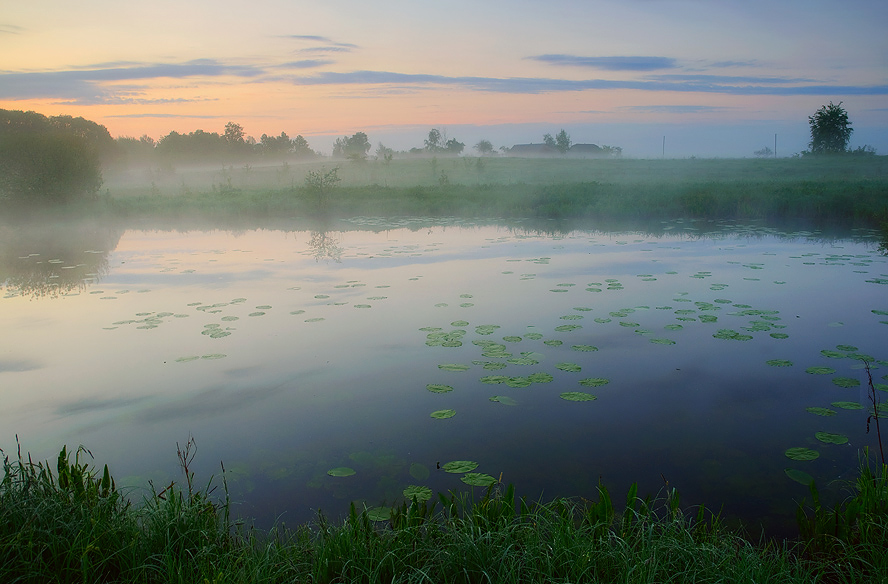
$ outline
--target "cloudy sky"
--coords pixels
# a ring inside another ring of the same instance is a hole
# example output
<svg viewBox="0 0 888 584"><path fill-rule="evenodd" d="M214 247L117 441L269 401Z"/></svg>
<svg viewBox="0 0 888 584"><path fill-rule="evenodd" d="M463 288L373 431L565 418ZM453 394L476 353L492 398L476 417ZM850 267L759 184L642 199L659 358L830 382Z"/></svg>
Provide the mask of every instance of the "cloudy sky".
<svg viewBox="0 0 888 584"><path fill-rule="evenodd" d="M842 101L853 123L852 147L867 144L888 155L888 3L883 0L471 0L362 0L256 0L249 2L186 0L124 1L0 0L0 108L84 116L104 124L114 136L162 135L199 129L221 132L228 121L240 122L248 134L303 134L316 149L328 151L334 137L364 130L373 142L400 149L418 146L433 126L470 146L485 137L497 146L542 140L542 135L565 128L574 141L622 146L628 156L660 156L665 138L667 156L747 156L777 140L778 154L789 155L807 147L809 116L824 103Z"/></svg>

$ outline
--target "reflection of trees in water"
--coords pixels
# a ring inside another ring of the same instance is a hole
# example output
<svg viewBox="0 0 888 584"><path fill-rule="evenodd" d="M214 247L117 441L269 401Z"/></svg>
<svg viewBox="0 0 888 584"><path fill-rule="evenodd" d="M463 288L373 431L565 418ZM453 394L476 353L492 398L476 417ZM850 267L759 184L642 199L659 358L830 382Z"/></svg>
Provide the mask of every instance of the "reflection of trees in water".
<svg viewBox="0 0 888 584"><path fill-rule="evenodd" d="M7 295L21 295L33 298L55 298L65 294L84 290L88 284L96 282L109 271L108 255L118 244L122 230L92 222L74 222L36 226L32 224L0 226L0 285L5 286Z"/></svg>
<svg viewBox="0 0 888 584"><path fill-rule="evenodd" d="M339 247L330 231L312 231L309 242L309 246L312 254L316 261L332 259L336 263L340 263L343 249Z"/></svg>

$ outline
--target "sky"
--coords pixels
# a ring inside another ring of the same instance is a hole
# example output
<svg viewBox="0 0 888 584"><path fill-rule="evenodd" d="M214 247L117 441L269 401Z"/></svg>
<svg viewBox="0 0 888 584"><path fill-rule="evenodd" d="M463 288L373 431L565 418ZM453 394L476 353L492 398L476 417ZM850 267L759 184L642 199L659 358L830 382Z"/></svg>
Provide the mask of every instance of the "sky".
<svg viewBox="0 0 888 584"><path fill-rule="evenodd" d="M808 117L824 104L842 102L852 122L851 147L869 145L888 155L888 3L883 0L439 0L323 0L213 0L160 0L137 2L114 0L0 0L0 108L79 116L104 124L114 136L163 136L171 132L222 131L229 120L241 124L248 135L303 135L314 149L329 153L334 138L363 130L374 146L380 142L397 150L420 147L433 127L471 147L483 138L498 146L542 141L543 135L565 129L574 142L621 146L628 157L747 157L767 146L784 157L808 148Z"/></svg>

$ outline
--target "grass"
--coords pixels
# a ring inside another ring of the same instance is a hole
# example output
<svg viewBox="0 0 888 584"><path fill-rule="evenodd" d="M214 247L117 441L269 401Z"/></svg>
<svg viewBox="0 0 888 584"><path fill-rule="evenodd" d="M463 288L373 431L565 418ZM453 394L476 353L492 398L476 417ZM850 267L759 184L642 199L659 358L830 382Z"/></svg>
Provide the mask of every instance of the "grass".
<svg viewBox="0 0 888 584"><path fill-rule="evenodd" d="M618 512L605 487L599 487L596 501L581 499L531 503L515 497L513 489L494 485L478 500L466 494L439 495L434 502L405 502L391 509L388 521L372 521L368 513L353 506L347 518L335 524L321 515L313 523L292 528L281 525L263 534L231 521L228 498L213 499L213 486L197 489L189 465L193 456L190 441L178 454L185 477L182 485L172 484L134 504L121 494L106 467L100 472L84 462L87 450L61 451L53 471L50 463L5 457L0 494L0 582L215 582L454 582L627 582L787 582L888 582L888 558L884 552L888 530L888 469L882 464L875 472L863 463L855 496L834 511L815 510L816 525L827 525L835 512L850 519L846 530L833 534L819 527L796 542L753 541L723 526L718 517L703 508L683 513L676 490L666 490L656 499L638 497L634 486L629 490L624 511Z"/></svg>
<svg viewBox="0 0 888 584"><path fill-rule="evenodd" d="M107 171L105 192L93 202L69 205L55 211L68 218L79 215L96 216L118 224L213 222L217 227L294 219L341 219L359 216L455 217L477 219L555 219L567 223L614 222L645 229L667 218L784 222L820 228L877 227L888 222L888 156L847 156L768 160L746 159L722 160L637 160L629 159L579 160L575 159L457 158L396 160L389 163L319 162L262 167ZM320 190L318 180L328 178Z"/></svg>

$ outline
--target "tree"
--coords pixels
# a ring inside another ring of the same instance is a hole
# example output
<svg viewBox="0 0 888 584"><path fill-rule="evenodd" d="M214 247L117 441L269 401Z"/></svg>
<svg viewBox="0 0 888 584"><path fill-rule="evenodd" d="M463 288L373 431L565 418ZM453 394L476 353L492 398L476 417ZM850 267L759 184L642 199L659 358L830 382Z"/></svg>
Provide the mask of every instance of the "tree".
<svg viewBox="0 0 888 584"><path fill-rule="evenodd" d="M491 142L485 139L481 139L473 148L481 155L487 155L491 154L495 152L494 148Z"/></svg>
<svg viewBox="0 0 888 584"><path fill-rule="evenodd" d="M297 135L292 141L291 150L296 157L312 157L317 154L312 150L307 141L302 135Z"/></svg>
<svg viewBox="0 0 888 584"><path fill-rule="evenodd" d="M364 161L371 147L366 133L358 132L346 139L346 143L343 151L347 159L357 161Z"/></svg>
<svg viewBox="0 0 888 584"><path fill-rule="evenodd" d="M567 152L570 148L572 143L571 139L564 129L561 129L559 133L555 136L555 146L559 152L563 154Z"/></svg>
<svg viewBox="0 0 888 584"><path fill-rule="evenodd" d="M441 144L444 138L439 130L434 128L429 131L428 138L424 141L426 150L433 153L441 150L442 148Z"/></svg>
<svg viewBox="0 0 888 584"><path fill-rule="evenodd" d="M239 124L233 122L229 122L225 125L224 138L227 143L232 146L238 145L244 143L245 135L243 127Z"/></svg>
<svg viewBox="0 0 888 584"><path fill-rule="evenodd" d="M809 146L811 154L826 154L843 153L847 151L848 144L852 132L851 123L848 119L847 111L842 106L842 102L834 105L831 101L828 105L824 105L813 115L808 117L810 126L811 138Z"/></svg>
<svg viewBox="0 0 888 584"><path fill-rule="evenodd" d="M460 142L455 139L448 139L444 145L443 150L448 153L458 155L464 150L465 144Z"/></svg>
<svg viewBox="0 0 888 584"><path fill-rule="evenodd" d="M770 158L774 157L774 152L770 148L766 146L760 150L755 151L754 154L757 158Z"/></svg>
<svg viewBox="0 0 888 584"><path fill-rule="evenodd" d="M385 164L389 164L393 159L394 153L393 149L386 147L381 141L375 151L376 159L385 163Z"/></svg>

